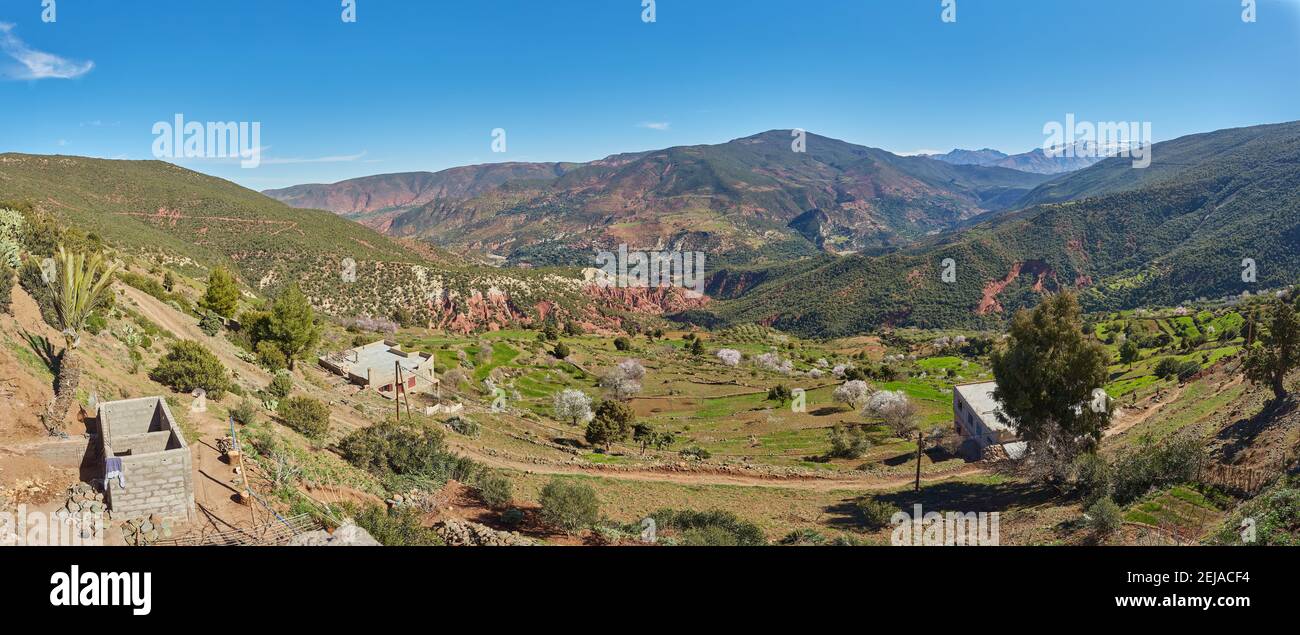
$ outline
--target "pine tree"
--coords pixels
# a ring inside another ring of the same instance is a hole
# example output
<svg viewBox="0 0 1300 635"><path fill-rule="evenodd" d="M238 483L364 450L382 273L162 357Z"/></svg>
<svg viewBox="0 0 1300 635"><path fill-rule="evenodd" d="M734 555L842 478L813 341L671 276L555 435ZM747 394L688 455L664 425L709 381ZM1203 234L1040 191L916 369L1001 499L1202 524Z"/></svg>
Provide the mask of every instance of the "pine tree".
<svg viewBox="0 0 1300 635"><path fill-rule="evenodd" d="M270 340L274 341L289 359L290 370L294 367L294 362L315 347L320 338L320 328L315 322L314 312L309 301L296 284L287 288L273 304L267 328Z"/></svg>
<svg viewBox="0 0 1300 635"><path fill-rule="evenodd" d="M207 290L198 303L200 307L226 318L234 317L241 294L233 276L223 268L217 267L210 272Z"/></svg>

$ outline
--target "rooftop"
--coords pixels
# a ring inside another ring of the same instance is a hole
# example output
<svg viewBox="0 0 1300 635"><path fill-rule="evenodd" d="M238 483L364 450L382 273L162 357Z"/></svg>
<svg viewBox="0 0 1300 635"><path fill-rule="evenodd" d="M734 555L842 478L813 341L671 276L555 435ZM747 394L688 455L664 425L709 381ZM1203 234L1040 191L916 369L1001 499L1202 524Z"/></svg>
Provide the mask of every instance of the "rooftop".
<svg viewBox="0 0 1300 635"><path fill-rule="evenodd" d="M376 378L388 378L393 375L395 362L407 371L416 371L428 363L430 356L420 353L402 351L400 345L390 342L381 340L322 358L323 360L359 377L367 377L371 371Z"/></svg>
<svg viewBox="0 0 1300 635"><path fill-rule="evenodd" d="M997 415L1002 409L992 395L997 386L995 381L976 383L955 385L954 389L990 429L997 431L1016 432L1011 426L1002 422Z"/></svg>

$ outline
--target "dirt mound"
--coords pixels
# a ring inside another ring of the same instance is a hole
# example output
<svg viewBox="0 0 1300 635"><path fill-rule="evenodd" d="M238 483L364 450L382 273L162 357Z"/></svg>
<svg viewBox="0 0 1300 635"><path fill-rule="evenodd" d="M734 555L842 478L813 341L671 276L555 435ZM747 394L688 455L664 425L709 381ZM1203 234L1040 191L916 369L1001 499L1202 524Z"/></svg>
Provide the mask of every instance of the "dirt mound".
<svg viewBox="0 0 1300 635"><path fill-rule="evenodd" d="M38 356L23 338L24 332L48 338L55 347L62 347L62 338L41 319L39 309L33 299L19 287L15 287L12 296L12 316L0 314L0 337L4 338L6 346L0 346L0 443L8 443L47 436L38 416L53 397L53 379L43 367Z"/></svg>

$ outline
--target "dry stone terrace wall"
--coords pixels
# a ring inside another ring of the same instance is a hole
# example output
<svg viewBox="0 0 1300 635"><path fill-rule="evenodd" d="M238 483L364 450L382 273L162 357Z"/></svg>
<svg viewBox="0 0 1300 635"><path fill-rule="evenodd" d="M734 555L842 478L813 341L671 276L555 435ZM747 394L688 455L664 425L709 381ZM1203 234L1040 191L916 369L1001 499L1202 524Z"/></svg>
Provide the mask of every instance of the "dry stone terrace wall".
<svg viewBox="0 0 1300 635"><path fill-rule="evenodd" d="M188 518L193 515L194 503L191 452L165 401L156 397L101 404L99 412L100 436L103 458L120 458L122 465L122 478L105 478L105 491L110 510L115 517L122 518L156 515L164 517Z"/></svg>

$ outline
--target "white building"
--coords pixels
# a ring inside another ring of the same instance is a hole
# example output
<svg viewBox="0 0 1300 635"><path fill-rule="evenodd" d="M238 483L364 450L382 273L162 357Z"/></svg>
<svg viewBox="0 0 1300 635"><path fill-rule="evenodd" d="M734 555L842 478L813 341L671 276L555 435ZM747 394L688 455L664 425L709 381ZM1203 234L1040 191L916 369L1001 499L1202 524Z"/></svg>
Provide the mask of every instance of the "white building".
<svg viewBox="0 0 1300 635"><path fill-rule="evenodd" d="M427 392L439 383L434 373L434 359L431 353L403 351L401 345L393 341L381 340L368 344L319 358L319 363L328 370L346 378L349 382L378 392L385 397L395 398L396 377L400 367L403 382L407 393Z"/></svg>
<svg viewBox="0 0 1300 635"><path fill-rule="evenodd" d="M953 391L954 428L962 438L961 453L971 460L980 460L989 447L1001 445L1009 458L1020 459L1024 454L1028 444L1017 440L1015 429L999 419L1000 405L992 395L997 386L996 382L983 382L955 385Z"/></svg>

